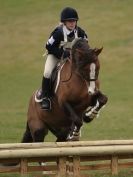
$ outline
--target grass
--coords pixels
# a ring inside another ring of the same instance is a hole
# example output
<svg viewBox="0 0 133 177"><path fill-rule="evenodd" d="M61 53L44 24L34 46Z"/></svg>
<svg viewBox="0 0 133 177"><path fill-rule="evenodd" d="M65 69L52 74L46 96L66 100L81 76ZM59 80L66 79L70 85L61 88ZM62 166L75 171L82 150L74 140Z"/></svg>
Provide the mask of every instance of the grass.
<svg viewBox="0 0 133 177"><path fill-rule="evenodd" d="M101 90L107 94L109 98L108 104L101 114L99 118L95 120L90 124L85 124L82 129L82 136L81 140L114 139L132 139L133 110L132 107L133 89L132 68L133 62L132 58L133 54L132 48L133 44L132 17L133 13L132 9L133 5L133 0L111 0L113 1L105 0L94 0L79 2L75 0L67 0L67 2L60 0L53 2L52 0L48 1L25 0L21 1L15 0L0 0L0 83L0 143L5 143L20 142L23 133L25 128L26 116L29 98L33 91L40 86L43 71L44 59L42 56L44 52L44 48L43 47L53 29L59 22L59 14L61 9L66 6L72 6L78 9L80 18L79 25L87 31L89 38L89 42L92 47L99 47L103 46L104 50L100 56L101 64L100 81L101 79ZM53 135L49 134L45 141L54 141L55 137Z"/></svg>

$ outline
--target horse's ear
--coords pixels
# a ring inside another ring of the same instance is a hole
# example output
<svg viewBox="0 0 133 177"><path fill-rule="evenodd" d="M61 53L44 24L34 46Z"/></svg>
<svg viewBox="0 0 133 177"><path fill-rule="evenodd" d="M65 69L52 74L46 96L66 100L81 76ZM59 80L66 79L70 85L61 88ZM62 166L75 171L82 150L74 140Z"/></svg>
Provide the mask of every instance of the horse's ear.
<svg viewBox="0 0 133 177"><path fill-rule="evenodd" d="M103 47L99 48L101 49L95 48L94 51L97 56L98 56L101 52L103 49Z"/></svg>

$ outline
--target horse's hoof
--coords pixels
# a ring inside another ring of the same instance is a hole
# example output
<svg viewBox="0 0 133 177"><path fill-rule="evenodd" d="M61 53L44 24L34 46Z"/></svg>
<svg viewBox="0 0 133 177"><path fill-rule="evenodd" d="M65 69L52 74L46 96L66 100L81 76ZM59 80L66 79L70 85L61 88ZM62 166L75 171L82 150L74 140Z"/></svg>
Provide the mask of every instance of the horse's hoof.
<svg viewBox="0 0 133 177"><path fill-rule="evenodd" d="M71 136L73 137L69 137L65 140L68 141L79 141L80 137L81 136Z"/></svg>
<svg viewBox="0 0 133 177"><path fill-rule="evenodd" d="M72 140L73 141L79 141L80 137L81 136L74 136Z"/></svg>
<svg viewBox="0 0 133 177"><path fill-rule="evenodd" d="M76 132L78 131L73 131L73 132L69 134L66 140L69 141L79 141L80 135L80 131Z"/></svg>

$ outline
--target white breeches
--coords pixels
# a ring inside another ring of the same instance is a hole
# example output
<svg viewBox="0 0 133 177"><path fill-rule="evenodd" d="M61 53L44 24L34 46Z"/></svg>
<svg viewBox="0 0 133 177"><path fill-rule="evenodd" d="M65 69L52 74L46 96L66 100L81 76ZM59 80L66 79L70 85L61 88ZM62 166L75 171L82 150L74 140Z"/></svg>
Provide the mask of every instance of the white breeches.
<svg viewBox="0 0 133 177"><path fill-rule="evenodd" d="M59 59L57 59L54 55L50 54L48 54L47 57L45 64L44 70L44 74L43 74L45 78L50 78L53 70L59 61Z"/></svg>

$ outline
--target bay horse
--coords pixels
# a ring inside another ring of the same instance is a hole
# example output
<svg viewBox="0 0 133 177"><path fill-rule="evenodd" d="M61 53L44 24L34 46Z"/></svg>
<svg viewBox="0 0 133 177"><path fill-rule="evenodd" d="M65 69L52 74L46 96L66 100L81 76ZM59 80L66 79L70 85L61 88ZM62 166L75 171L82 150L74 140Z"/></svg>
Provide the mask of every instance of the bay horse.
<svg viewBox="0 0 133 177"><path fill-rule="evenodd" d="M41 109L40 103L36 102L35 97L36 99L36 91L32 96L30 100L29 105L27 116L28 117L26 130L23 136L22 143L33 142L43 142L45 137L48 133L49 129L57 138L57 141L64 141L79 140L79 135L80 129L84 121L89 123L95 117L103 105L105 105L107 101L107 97L99 90L98 76L99 74L100 64L98 56L101 52L102 48L98 49L96 48L92 50L85 39L77 38L73 43L71 50L71 57L67 60L61 64L60 64L57 78L55 83L54 90L55 88L54 94L51 99L52 108L49 112Z"/></svg>

